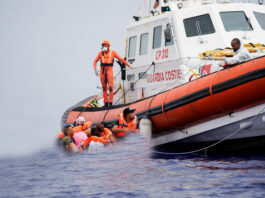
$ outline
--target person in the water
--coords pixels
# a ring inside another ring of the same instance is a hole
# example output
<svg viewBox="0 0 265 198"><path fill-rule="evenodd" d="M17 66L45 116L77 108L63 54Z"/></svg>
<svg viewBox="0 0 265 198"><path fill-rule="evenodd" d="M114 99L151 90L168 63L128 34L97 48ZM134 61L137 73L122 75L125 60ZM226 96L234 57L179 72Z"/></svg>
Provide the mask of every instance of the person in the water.
<svg viewBox="0 0 265 198"><path fill-rule="evenodd" d="M92 121L88 121L86 122L84 117L81 116L77 118L74 124L74 128L73 129L75 133L86 130L90 128L92 124Z"/></svg>
<svg viewBox="0 0 265 198"><path fill-rule="evenodd" d="M90 128L86 129L86 130L75 133L74 132L73 138L75 143L78 148L83 145L83 143L87 138L91 136L91 129Z"/></svg>
<svg viewBox="0 0 265 198"><path fill-rule="evenodd" d="M104 142L105 144L106 140L103 140L100 136L99 130L98 132L96 129L97 128L92 128L91 131L91 136L87 138L84 142L83 147L84 150L89 150L96 145L100 147L104 147Z"/></svg>
<svg viewBox="0 0 265 198"><path fill-rule="evenodd" d="M105 144L114 143L116 142L116 139L112 133L108 128L105 128L103 124L100 123L96 126L96 130L99 132L100 136L101 139L105 140Z"/></svg>
<svg viewBox="0 0 265 198"><path fill-rule="evenodd" d="M72 138L74 134L73 127L70 125L68 125L63 128L64 137L61 141L61 144L63 148L64 148L66 152L71 153L79 152L78 151L78 149L74 143Z"/></svg>
<svg viewBox="0 0 265 198"><path fill-rule="evenodd" d="M136 115L134 113L136 109L132 109L128 107L129 108L124 109L123 113L120 113L118 116L119 120L118 121L114 126L112 129L112 132L118 137L123 137L131 133L135 133L138 132L137 127L138 123L138 119Z"/></svg>

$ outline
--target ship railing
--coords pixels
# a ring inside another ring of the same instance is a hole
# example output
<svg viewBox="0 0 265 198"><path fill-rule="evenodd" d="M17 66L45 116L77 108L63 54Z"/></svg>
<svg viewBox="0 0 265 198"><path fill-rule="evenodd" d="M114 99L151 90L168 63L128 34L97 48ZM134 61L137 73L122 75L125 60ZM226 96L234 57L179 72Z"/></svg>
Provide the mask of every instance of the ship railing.
<svg viewBox="0 0 265 198"><path fill-rule="evenodd" d="M207 61L220 61L220 62L225 60L225 57L182 57L171 61L167 61L167 63L170 62L182 62L184 63L184 65L188 65L187 63L185 64L184 62L186 60L188 61L193 59L193 60L195 59L203 61L204 62L198 63L199 66L204 65L205 65ZM123 86L122 96L117 100L116 100L114 105L119 103L120 100L125 97L130 89L129 87L126 91ZM155 67L156 64L163 64L161 63L153 63L143 72L147 72L150 68ZM97 97L99 101L103 93L103 90L101 90L99 94L98 93ZM114 81L118 78L121 73L121 70L115 75L114 80ZM136 69L139 68L146 67L148 66L144 65L136 68ZM140 79L139 79L133 84L135 85L137 84ZM130 70L127 67L123 69L126 70ZM163 63L165 63L164 61ZM208 62L207 64L209 64Z"/></svg>
<svg viewBox="0 0 265 198"><path fill-rule="evenodd" d="M149 67L145 65L137 67L136 66L136 70L138 68L148 67L145 71L143 72L146 72L157 65L165 63L173 62L177 63L178 61L180 65L184 65L189 69L198 71L198 68L201 66L211 64L213 65L214 61L218 66L218 63L223 63L221 62L225 61L226 57L183 57L174 60L158 63L152 63ZM176 81L173 82L168 84L165 87L158 91L158 93L162 92L168 89L172 86L174 86L176 85ZM194 68L189 67L189 61L192 60L198 60L198 63L195 64L199 66L197 67L192 67ZM212 73L224 69L221 67L215 67L217 68L213 71L210 72ZM129 91L131 89L129 88L126 90L124 90L123 97L125 97ZM116 100L114 105L119 103L119 101L123 98L121 97L117 100ZM141 80L139 79L134 82L134 86ZM202 77L199 74L198 73L198 78ZM184 80L182 79L177 79L177 81ZM128 69L130 68L126 68L126 70Z"/></svg>
<svg viewBox="0 0 265 198"><path fill-rule="evenodd" d="M197 65L201 65L206 64L206 61L210 61L214 62L216 61L220 62L220 63L225 61L226 59L226 57L180 57L182 58L178 58L173 60L168 61L160 62L155 63L153 66L166 63L173 62L177 62L194 60L200 60L201 62L201 63ZM141 66L137 66L136 69L139 68L147 67L147 65L143 65ZM130 70L129 68L125 68L125 70ZM184 63L186 62L182 62L182 64L186 64ZM188 62L186 63L187 65L188 63ZM148 70L150 69L149 67ZM145 70L144 72L146 72Z"/></svg>

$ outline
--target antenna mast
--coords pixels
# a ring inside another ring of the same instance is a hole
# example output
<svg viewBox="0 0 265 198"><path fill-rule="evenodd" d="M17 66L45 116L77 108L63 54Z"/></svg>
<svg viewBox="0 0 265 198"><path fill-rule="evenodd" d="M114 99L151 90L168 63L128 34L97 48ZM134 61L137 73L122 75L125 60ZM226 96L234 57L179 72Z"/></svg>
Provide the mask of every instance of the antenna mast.
<svg viewBox="0 0 265 198"><path fill-rule="evenodd" d="M138 13L141 18L143 18L142 7L142 2L141 4L140 0L138 0L139 7L138 8L138 12L140 13Z"/></svg>
<svg viewBox="0 0 265 198"><path fill-rule="evenodd" d="M150 16L151 4L151 0L149 0L147 11L147 16Z"/></svg>

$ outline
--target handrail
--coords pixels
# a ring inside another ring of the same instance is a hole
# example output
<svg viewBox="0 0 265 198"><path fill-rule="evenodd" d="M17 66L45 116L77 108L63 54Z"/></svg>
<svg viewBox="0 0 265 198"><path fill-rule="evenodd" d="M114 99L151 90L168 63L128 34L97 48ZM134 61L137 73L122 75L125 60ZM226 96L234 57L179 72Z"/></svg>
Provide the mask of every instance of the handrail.
<svg viewBox="0 0 265 198"><path fill-rule="evenodd" d="M165 63L172 62L185 59L197 59L206 60L210 60L215 61L213 60L222 61L226 61L224 60L228 57L222 57L224 58L220 57L180 57L182 58L178 58L173 60L161 62L156 63L156 64L160 64ZM137 68L147 67L145 66L147 65L140 65L142 66L137 66ZM125 70L130 70L129 68L125 68Z"/></svg>
<svg viewBox="0 0 265 198"><path fill-rule="evenodd" d="M214 61L215 60L219 60L224 61L225 59L226 58L214 57L181 57L183 58L179 58L175 60L169 61L166 62L171 62L182 59L189 59L194 58L202 60L210 60ZM122 96L116 101L114 105L115 105L120 101L122 97L125 97L128 92L129 92L130 88L125 91L127 92L124 92L123 96ZM152 62L152 64L143 72L147 72L151 67L156 65L156 63ZM138 83L141 79L139 77L138 80L134 82L134 85ZM139 66L142 67L147 67L145 66ZM178 78L177 82L179 80ZM164 90L163 88L162 90Z"/></svg>
<svg viewBox="0 0 265 198"><path fill-rule="evenodd" d="M209 60L213 60L211 61L218 60L223 61L225 60L225 56L224 58L220 57L182 57L171 61L167 61L167 62L171 62L185 59L192 59ZM126 89L128 90L124 91L123 95L116 101L114 105L115 105L124 97L125 97L127 93L128 93L130 89ZM147 72L151 67L156 65L156 63L152 62L152 64L143 72ZM123 70L121 70L115 75L114 79L116 79L121 72ZM138 83L141 79L139 78L138 80L134 82L134 85ZM102 95L103 91L103 90L97 95L98 96ZM144 66L139 66L138 68L142 67L146 67L146 65L142 65ZM124 70L129 70L129 68L124 68ZM160 64L159 62L158 64ZM124 90L124 87L123 88Z"/></svg>
<svg viewBox="0 0 265 198"><path fill-rule="evenodd" d="M82 111L80 111L76 118L78 118L85 109L88 107L89 103L87 101L87 104L83 109ZM121 72L122 68L114 77L115 80ZM103 90L97 95L98 98L100 94L101 96L103 92Z"/></svg>
<svg viewBox="0 0 265 198"><path fill-rule="evenodd" d="M127 92L123 92L125 93L116 101L114 105L115 105L119 102L121 98L125 97L125 95L129 92L130 88L125 91ZM152 66L155 66L155 64L153 61L152 63L144 72L144 73L148 71ZM138 83L141 79L142 78L138 78L138 80L134 82L134 85Z"/></svg>

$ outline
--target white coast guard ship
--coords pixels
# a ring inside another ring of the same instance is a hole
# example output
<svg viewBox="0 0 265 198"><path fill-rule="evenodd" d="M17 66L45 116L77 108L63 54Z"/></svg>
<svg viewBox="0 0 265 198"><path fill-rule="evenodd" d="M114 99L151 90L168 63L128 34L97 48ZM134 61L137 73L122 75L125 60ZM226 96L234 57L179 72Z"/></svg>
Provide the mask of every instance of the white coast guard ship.
<svg viewBox="0 0 265 198"><path fill-rule="evenodd" d="M152 144L154 148L181 153L188 153L204 151L225 153L233 151L241 153L264 150L265 142L265 45L265 7L262 0L255 3L230 2L226 0L218 2L211 0L160 0L159 7L154 10L148 10L148 14L134 17L135 21L128 26L125 53L127 61L133 66L134 70L125 69L116 75L114 86L115 93L113 107L107 110L103 107L91 108L86 108L83 101L72 107L64 114L62 123L72 123L77 112L88 119L96 119L92 122L102 122L94 117L102 117L105 124L110 127L117 121L110 116L111 112L121 111L124 106L131 106L137 109L136 113L140 119L147 114L152 123ZM252 59L225 70L220 66L226 58L233 56L233 51L230 46L232 38L239 38L243 47L249 50Z"/></svg>

